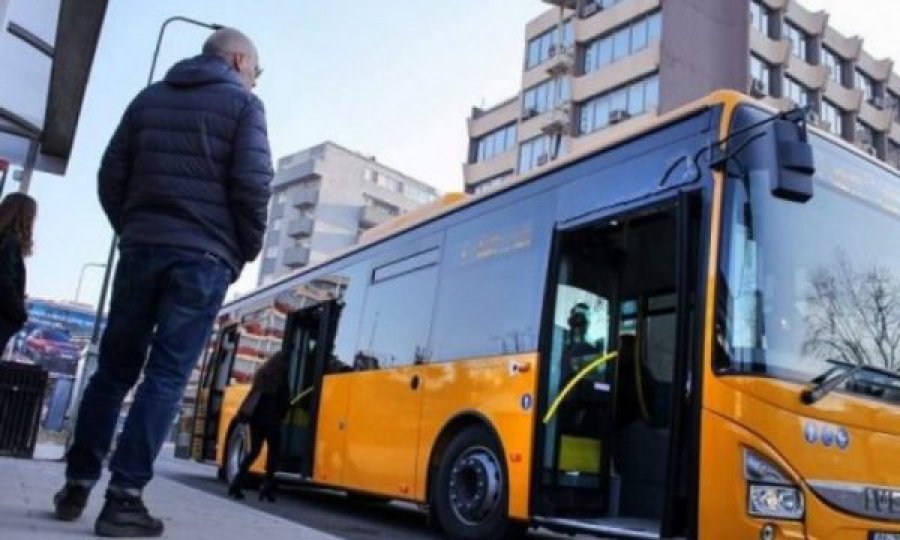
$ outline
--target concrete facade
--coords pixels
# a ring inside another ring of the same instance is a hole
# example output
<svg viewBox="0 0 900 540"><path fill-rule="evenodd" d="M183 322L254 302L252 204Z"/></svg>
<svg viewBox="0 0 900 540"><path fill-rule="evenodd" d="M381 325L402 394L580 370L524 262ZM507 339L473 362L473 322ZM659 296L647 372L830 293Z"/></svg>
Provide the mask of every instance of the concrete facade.
<svg viewBox="0 0 900 540"><path fill-rule="evenodd" d="M623 128L664 113L719 89L735 89L755 96L780 110L810 106L809 121L893 165L900 168L900 80L890 59L877 59L865 51L863 38L844 36L830 26L828 13L809 11L793 0L543 0L550 9L526 24L521 92L491 109L474 108L467 124L471 151L463 170L467 193L487 192L568 152L600 148L616 138Z"/></svg>
<svg viewBox="0 0 900 540"><path fill-rule="evenodd" d="M380 163L373 158L349 150L331 142L326 142L279 159L274 180L267 227L263 248L258 285L263 285L305 266L317 263L354 245L362 232L421 205L434 201L440 195L436 189Z"/></svg>

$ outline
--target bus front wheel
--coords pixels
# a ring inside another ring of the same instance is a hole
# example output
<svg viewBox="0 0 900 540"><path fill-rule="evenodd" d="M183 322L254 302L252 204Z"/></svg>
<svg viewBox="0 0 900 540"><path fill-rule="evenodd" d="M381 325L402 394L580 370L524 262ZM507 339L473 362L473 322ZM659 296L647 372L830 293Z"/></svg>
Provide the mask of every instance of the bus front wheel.
<svg viewBox="0 0 900 540"><path fill-rule="evenodd" d="M461 430L449 443L439 461L432 484L431 505L435 519L448 537L462 540L511 537L517 527L509 520L507 512L508 486L502 451L493 433L484 425L473 425Z"/></svg>

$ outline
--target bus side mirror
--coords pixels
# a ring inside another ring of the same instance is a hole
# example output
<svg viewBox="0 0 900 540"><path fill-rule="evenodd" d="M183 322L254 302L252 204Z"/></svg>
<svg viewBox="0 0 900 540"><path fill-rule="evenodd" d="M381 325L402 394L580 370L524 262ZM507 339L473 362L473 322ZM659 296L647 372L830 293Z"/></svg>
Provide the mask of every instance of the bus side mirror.
<svg viewBox="0 0 900 540"><path fill-rule="evenodd" d="M775 169L771 175L772 182L771 191L775 197L801 203L807 202L813 196L813 177L815 170L812 146L808 142L805 121L801 119L797 122L780 118L773 121L773 130L775 142Z"/></svg>

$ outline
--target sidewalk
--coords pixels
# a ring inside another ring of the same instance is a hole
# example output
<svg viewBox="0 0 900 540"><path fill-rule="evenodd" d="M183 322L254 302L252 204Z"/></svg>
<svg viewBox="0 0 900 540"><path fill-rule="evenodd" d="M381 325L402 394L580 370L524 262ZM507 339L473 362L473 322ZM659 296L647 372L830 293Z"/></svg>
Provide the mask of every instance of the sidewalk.
<svg viewBox="0 0 900 540"><path fill-rule="evenodd" d="M211 495L157 475L145 491L145 501L152 514L164 520L167 529L163 538L173 539L248 540L264 538L268 540L290 539L305 540L332 540L336 537L216 496ZM0 458L0 537L4 540L49 540L93 537L93 524L102 504L106 478L98 484L81 519L69 524L52 519L52 496L60 486L65 466L57 461L28 460Z"/></svg>

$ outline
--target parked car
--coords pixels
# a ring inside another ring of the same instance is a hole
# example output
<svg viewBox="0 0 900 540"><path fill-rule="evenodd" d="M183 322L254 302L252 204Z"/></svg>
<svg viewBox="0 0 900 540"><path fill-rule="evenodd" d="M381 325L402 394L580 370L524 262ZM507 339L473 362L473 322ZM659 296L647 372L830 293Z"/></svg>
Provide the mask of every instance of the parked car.
<svg viewBox="0 0 900 540"><path fill-rule="evenodd" d="M75 375L80 353L79 347L73 343L68 333L58 329L44 327L33 330L25 340L24 349L25 356L29 358L36 364L41 365L51 372Z"/></svg>

